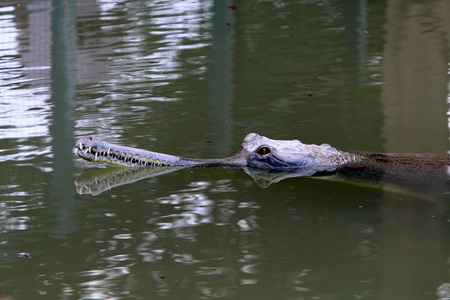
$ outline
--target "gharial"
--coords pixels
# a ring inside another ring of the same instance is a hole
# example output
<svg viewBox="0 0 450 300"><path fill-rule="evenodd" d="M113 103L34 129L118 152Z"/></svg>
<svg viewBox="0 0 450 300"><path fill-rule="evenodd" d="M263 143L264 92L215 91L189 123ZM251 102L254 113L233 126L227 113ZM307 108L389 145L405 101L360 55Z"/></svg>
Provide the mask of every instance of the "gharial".
<svg viewBox="0 0 450 300"><path fill-rule="evenodd" d="M338 173L347 176L369 176L373 178L389 176L435 178L447 178L448 167L450 160L450 155L446 154L384 154L360 151L337 149L327 144L318 145L302 143L298 140L274 140L251 132L245 138L238 153L231 157L215 159L205 159L187 158L112 144L104 141L94 136L78 140L76 144L76 153L82 158L89 161L106 163L117 165L139 167L155 166L186 168L190 167L217 168L260 169L266 172L303 172L306 176Z"/></svg>

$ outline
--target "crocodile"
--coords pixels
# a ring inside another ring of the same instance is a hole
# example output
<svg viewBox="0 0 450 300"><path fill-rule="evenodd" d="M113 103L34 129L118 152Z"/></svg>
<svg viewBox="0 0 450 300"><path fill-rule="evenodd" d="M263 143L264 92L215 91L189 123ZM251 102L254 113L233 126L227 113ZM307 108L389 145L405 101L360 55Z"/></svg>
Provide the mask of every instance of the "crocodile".
<svg viewBox="0 0 450 300"><path fill-rule="evenodd" d="M223 168L243 170L253 178L260 186L264 187L287 178L300 177L309 177L343 181L359 185L366 185L376 187L383 187L390 186L423 194L444 194L449 190L449 176L450 154L386 154L370 152L338 149L326 144L317 145L311 144L304 144L298 140L274 140L251 132L245 138L238 153L230 157L214 159L207 159L187 158L108 143L94 136L80 139L76 142L75 151L81 158L94 162L101 162L121 166L142 167L130 169L149 169L142 177L154 176L186 168ZM136 181L135 175L131 181ZM106 180L109 185L114 184ZM116 173L121 171L111 171ZM112 176L117 179L116 175Z"/></svg>
<svg viewBox="0 0 450 300"><path fill-rule="evenodd" d="M231 157L212 159L205 159L189 158L166 154L108 143L95 136L81 139L77 141L75 150L78 155L85 160L123 166L146 167L172 167L183 168L194 167L213 168L260 169L269 171L292 172L300 172L305 176L320 175L338 172L345 176L369 176L374 177L399 176L433 178L447 178L450 159L450 154L384 154L369 152L337 149L327 144L316 145L312 144L305 144L296 139L292 140L274 140L251 132L245 138L238 153Z"/></svg>
<svg viewBox="0 0 450 300"><path fill-rule="evenodd" d="M297 140L274 140L251 132L245 138L238 153L231 157L215 159L203 159L189 158L171 155L108 143L95 136L78 140L76 144L76 154L86 160L96 162L103 162L115 165L142 167L214 167L219 168L223 167L238 168L249 167L253 168L277 170L297 170L310 169L325 170L344 165L361 163L364 159L363 155L338 150L327 144L317 145L304 144Z"/></svg>

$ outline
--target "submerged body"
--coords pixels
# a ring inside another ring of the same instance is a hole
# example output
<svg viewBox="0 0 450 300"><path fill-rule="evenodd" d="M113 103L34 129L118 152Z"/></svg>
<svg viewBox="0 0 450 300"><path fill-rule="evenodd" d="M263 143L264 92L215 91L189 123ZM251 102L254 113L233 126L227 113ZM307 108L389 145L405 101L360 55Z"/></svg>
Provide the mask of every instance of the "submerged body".
<svg viewBox="0 0 450 300"><path fill-rule="evenodd" d="M374 179L380 179L377 177L421 177L430 179L437 178L446 180L450 156L446 154L442 155L388 154L380 154L367 152L337 149L327 144L317 145L304 144L297 140L273 140L254 133L249 133L242 143L240 152L231 157L218 159L202 159L188 158L170 155L107 143L94 136L78 140L76 147L76 152L81 158L91 161L127 166L176 167L180 168L197 167L254 169L261 169L270 172L295 172L302 173L302 176L323 175L338 173L347 177L370 177Z"/></svg>

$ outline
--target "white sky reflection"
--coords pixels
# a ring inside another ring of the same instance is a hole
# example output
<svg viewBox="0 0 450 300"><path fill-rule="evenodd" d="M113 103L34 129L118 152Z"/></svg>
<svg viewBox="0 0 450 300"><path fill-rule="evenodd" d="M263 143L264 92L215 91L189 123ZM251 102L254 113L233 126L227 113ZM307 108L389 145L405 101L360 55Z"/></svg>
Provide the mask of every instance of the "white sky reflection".
<svg viewBox="0 0 450 300"><path fill-rule="evenodd" d="M49 98L48 91L48 87L37 86L32 83L39 78L32 78L26 75L24 71L28 68L33 69L33 74L40 74L34 70L48 69L48 66L27 66L23 58L22 53L28 53L27 55L32 57L35 47L31 45L20 43L21 35L26 34L23 29L18 29L15 21L14 6L0 8L4 14L0 17L0 139L11 138L26 138L40 136L47 136L49 133L49 117L50 109L47 101ZM6 13L11 11L11 15ZM29 31L34 31L30 27Z"/></svg>

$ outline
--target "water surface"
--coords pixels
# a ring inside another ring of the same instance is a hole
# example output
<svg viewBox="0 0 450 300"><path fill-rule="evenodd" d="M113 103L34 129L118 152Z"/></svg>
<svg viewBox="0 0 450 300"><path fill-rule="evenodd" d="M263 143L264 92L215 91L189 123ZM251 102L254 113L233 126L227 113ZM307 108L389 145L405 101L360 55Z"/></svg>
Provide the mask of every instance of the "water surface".
<svg viewBox="0 0 450 300"><path fill-rule="evenodd" d="M103 180L111 170L75 158L73 148L77 138L92 134L114 143L191 157L220 157L235 154L247 132L255 132L276 139L298 138L307 143L328 143L336 147L385 152L444 153L448 150L449 48L448 1L285 1L224 2L220 1L41 1L0 2L0 245L0 295L6 299L204 299L209 298L254 299L450 299L450 220L448 190L437 190L432 196L309 178L289 178L263 188L243 171L198 169L169 172L123 184ZM80 178L89 178L102 191L80 189Z"/></svg>

